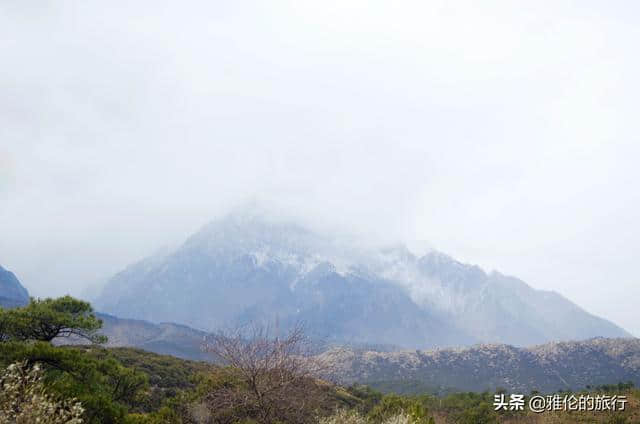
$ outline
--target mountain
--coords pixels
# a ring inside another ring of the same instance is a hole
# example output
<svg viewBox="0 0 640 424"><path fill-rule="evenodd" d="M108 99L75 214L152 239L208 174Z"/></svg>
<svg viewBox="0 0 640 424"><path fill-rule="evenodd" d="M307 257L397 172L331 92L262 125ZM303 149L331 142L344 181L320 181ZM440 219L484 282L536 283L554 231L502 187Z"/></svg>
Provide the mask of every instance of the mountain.
<svg viewBox="0 0 640 424"><path fill-rule="evenodd" d="M437 391L449 390L466 391L492 391L498 388L504 388L510 392L527 394L534 390L546 393L563 389L579 390L592 386L632 381L636 386L640 385L640 339L610 339L597 338L578 342L557 342L526 348L520 348L504 345L479 345L462 349L441 349L429 351L386 352L359 351L344 349L336 349L324 353L323 358L333 365L333 378L344 384L359 383L397 392L415 393L429 389Z"/></svg>
<svg viewBox="0 0 640 424"><path fill-rule="evenodd" d="M168 355L191 360L210 360L210 356L202 351L201 346L206 333L182 325L171 323L164 323L156 324L140 320L122 319L107 314L97 313L97 317L104 321L100 333L109 337L105 347L135 347L159 354ZM71 344L79 343L84 344L85 340L73 340ZM61 340L62 343L69 343L69 340Z"/></svg>
<svg viewBox="0 0 640 424"><path fill-rule="evenodd" d="M15 275L15 274L7 270L0 266L0 307L9 308L23 306L29 303L29 296L28 291L24 288Z"/></svg>
<svg viewBox="0 0 640 424"><path fill-rule="evenodd" d="M500 387L514 393L530 393L533 389L545 393L568 389L579 390L592 386L632 381L636 386L640 386L640 339L628 338L609 339L594 338L585 341L555 342L523 348L506 345L482 344L464 348L448 348L432 350L384 351L377 347L330 347L319 355L331 371L326 377L332 381L345 385L356 383L368 385L380 390L408 394L429 392L474 391L493 391ZM103 324L101 332L109 337L106 347L133 347L160 354L201 361L211 361L212 357L200 349L206 333L181 325L170 323L156 324L140 320L124 319L105 314L97 313ZM59 340L66 344L85 344L84 340Z"/></svg>
<svg viewBox="0 0 640 424"><path fill-rule="evenodd" d="M583 341L555 342L524 348L502 345L483 344L465 348L449 348L432 350L396 351L384 351L377 347L332 347L318 355L331 369L328 379L346 385L356 383L369 385L379 390L410 394L429 392L474 391L493 391L500 387L515 393L530 393L533 389L545 393L561 390L581 390L587 387L631 381L640 387L640 339L628 338L609 339L595 338ZM98 317L103 320L102 333L109 337L106 347L133 347L156 353L192 360L211 361L212 357L200 349L207 333L172 323L156 324L140 320L122 319L98 312ZM83 339L74 342L84 344ZM61 342L70 343L67 338Z"/></svg>
<svg viewBox="0 0 640 424"><path fill-rule="evenodd" d="M362 247L358 240L333 237L317 233L291 222L274 220L255 213L236 213L210 223L173 251L153 256L130 266L110 279L95 303L96 309L121 317L157 322L176 322L207 331L253 321L276 322L282 329L296 322L304 322L310 336L334 343L355 344L378 343L414 348L469 345L482 342L525 346L556 340L577 340L595 337L628 337L628 333L613 324L586 312L557 293L535 290L520 280L494 272L488 274L478 267L461 263L435 250L418 257L402 246L377 249Z"/></svg>

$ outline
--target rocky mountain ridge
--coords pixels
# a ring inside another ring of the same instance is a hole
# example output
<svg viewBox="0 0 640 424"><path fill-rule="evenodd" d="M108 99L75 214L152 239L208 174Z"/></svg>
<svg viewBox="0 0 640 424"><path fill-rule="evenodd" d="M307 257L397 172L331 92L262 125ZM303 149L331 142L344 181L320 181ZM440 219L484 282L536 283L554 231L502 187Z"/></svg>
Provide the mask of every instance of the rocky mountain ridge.
<svg viewBox="0 0 640 424"><path fill-rule="evenodd" d="M636 386L640 386L640 338L594 338L589 340L556 342L522 348L507 345L481 344L463 348L442 348L430 350L390 351L385 347L381 350L370 347L346 346L328 347L319 357L328 363L332 372L326 377L342 384L367 384L382 390L390 390L407 393L461 391L491 391L502 388L514 393L529 393L534 390L546 393L569 389L576 390L607 384L632 381ZM206 333L173 323L153 324L145 321L122 319L99 313L104 323L102 333L109 337L108 347L135 347L161 354L167 354L186 359L209 361L213 359L201 349Z"/></svg>
<svg viewBox="0 0 640 424"><path fill-rule="evenodd" d="M7 270L0 266L0 307L6 307L4 308L24 306L29 303L29 293L22 285L13 272Z"/></svg>
<svg viewBox="0 0 640 424"><path fill-rule="evenodd" d="M108 340L105 346L110 347L134 347L160 354L173 356L185 359L206 361L210 359L209 355L202 351L201 347L207 333L174 323L161 323L157 324L140 320L122 319L104 313L96 313L97 317L101 319L103 323L100 333L107 336ZM85 344L85 340L78 340L77 343Z"/></svg>
<svg viewBox="0 0 640 424"><path fill-rule="evenodd" d="M535 290L520 280L495 272L487 273L477 266L463 264L444 254L433 250L422 256L416 256L404 247L368 248L351 238L319 234L292 222L272 219L249 212L232 214L207 225L174 251L145 259L127 268L113 277L95 303L97 309L120 317L159 322L176 322L206 331L233 326L251 321L278 321L283 328L300 321L306 324L310 336L339 344L388 344L420 349L442 346L459 346L480 343L502 343L524 346L556 340L579 340L594 337L629 337L628 333L611 323L588 313L555 292Z"/></svg>
<svg viewBox="0 0 640 424"><path fill-rule="evenodd" d="M628 338L607 339L596 338L582 341L554 342L523 348L506 345L481 344L465 348L447 348L405 351L374 350L370 347L329 347L320 356L334 370L327 377L342 384L367 384L382 390L390 390L407 393L461 391L491 391L502 388L514 393L529 393L534 390L546 393L569 389L577 390L600 385L631 381L640 387L640 339ZM161 354L167 354L186 359L209 361L213 359L201 349L206 333L172 323L155 324L142 321L121 319L99 313L104 325L102 333L109 337L108 347L135 347Z"/></svg>
<svg viewBox="0 0 640 424"><path fill-rule="evenodd" d="M534 390L547 393L563 390L579 390L600 385L632 381L636 386L640 385L640 339L635 338L616 339L596 338L577 342L554 342L522 349L506 345L478 345L462 349L439 349L426 351L378 352L338 348L324 353L322 357L332 365L334 379L344 384L359 383L381 388L392 388L409 393L427 389L436 391L451 390L474 391L493 391L501 387L509 392L527 394Z"/></svg>

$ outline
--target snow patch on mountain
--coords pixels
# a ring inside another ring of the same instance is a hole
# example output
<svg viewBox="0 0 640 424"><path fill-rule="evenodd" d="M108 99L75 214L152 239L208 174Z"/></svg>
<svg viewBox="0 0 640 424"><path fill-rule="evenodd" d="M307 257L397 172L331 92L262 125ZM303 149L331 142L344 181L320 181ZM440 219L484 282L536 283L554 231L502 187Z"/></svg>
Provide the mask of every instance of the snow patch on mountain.
<svg viewBox="0 0 640 424"><path fill-rule="evenodd" d="M496 273L487 274L479 267L463 263L432 249L419 257L402 245L371 247L351 237L316 233L294 222L272 219L249 213L228 216L210 223L171 253L150 258L133 265L117 275L108 283L97 303L104 311L127 318L181 322L196 328L213 329L219 326L276 316L286 320L305 319L313 323L317 332L335 339L416 346L430 346L473 343L480 341L510 343L520 345L545 342L554 339L602 336L626 336L625 332L611 323L588 314L558 294L534 290L522 281Z"/></svg>

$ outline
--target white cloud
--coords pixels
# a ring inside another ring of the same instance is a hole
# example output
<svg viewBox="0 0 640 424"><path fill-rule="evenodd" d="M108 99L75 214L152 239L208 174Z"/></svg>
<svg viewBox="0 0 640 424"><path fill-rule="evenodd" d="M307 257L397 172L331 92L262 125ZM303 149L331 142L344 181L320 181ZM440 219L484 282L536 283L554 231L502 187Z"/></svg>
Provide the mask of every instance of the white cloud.
<svg viewBox="0 0 640 424"><path fill-rule="evenodd" d="M640 334L633 301L638 298L634 264L640 238L636 221L640 206L633 184L639 175L635 161L640 147L634 101L639 98L636 5L628 3L574 2L461 2L297 1L198 2L3 2L0 23L3 56L0 77L0 263L15 270L36 295L75 291L168 243L174 243L222 211L255 194L289 205L316 223L409 239L424 239L459 258L520 276L537 287L556 289L582 305Z"/></svg>

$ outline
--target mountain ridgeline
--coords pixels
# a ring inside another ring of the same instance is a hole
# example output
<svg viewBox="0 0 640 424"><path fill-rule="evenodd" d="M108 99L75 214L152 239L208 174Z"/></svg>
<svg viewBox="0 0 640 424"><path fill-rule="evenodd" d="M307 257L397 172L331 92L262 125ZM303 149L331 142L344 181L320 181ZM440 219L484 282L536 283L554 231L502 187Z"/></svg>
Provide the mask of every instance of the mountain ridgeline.
<svg viewBox="0 0 640 424"><path fill-rule="evenodd" d="M554 342L526 348L521 348L505 345L476 345L472 347L455 349L450 348L427 351L380 352L348 349L335 349L325 352L322 356L333 364L333 378L344 384L358 383L365 384L386 391L405 393L418 393L428 391L493 391L500 388L516 393L528 393L534 390L547 393L563 390L582 390L599 385L629 381L640 386L640 339L615 339L595 338L578 342Z"/></svg>
<svg viewBox="0 0 640 424"><path fill-rule="evenodd" d="M640 339L626 338L610 339L594 338L575 342L554 342L523 348L500 344L482 344L461 348L441 348L429 350L381 351L372 346L348 347L330 347L319 355L331 371L328 379L344 384L366 384L381 390L409 394L428 392L473 391L491 391L501 388L514 392L527 393L536 390L547 393L559 390L582 390L588 387L630 381L640 387ZM202 350L202 344L207 334L188 327L169 323L155 324L145 321L122 319L99 313L104 324L102 333L109 337L108 347L135 347L156 353L172 355L185 359L210 361L214 358Z"/></svg>
<svg viewBox="0 0 640 424"><path fill-rule="evenodd" d="M206 331L237 326L251 321L276 322L283 328L302 321L309 335L332 343L358 345L367 344L385 344L414 349L492 343L526 346L557 340L581 340L596 337L629 337L628 333L610 322L590 314L555 292L535 290L520 280L495 272L487 273L478 267L461 263L437 251L418 257L403 247L380 249L362 248L354 241L340 241L314 232L290 222L276 221L249 213L230 215L207 225L174 251L142 260L114 276L95 302L96 309L119 317L158 322L176 322Z"/></svg>
<svg viewBox="0 0 640 424"><path fill-rule="evenodd" d="M212 361L212 356L203 351L202 346L207 333L174 323L161 323L157 324L142 320L122 319L103 313L95 314L103 323L101 333L108 337L108 342L104 345L111 348L118 347L133 347L164 355L170 355L178 358L201 361ZM76 339L71 344L85 344L86 342ZM69 339L63 342L69 343Z"/></svg>
<svg viewBox="0 0 640 424"><path fill-rule="evenodd" d="M29 303L29 295L27 290L22 285L14 274L0 266L0 307L9 308L23 306Z"/></svg>

